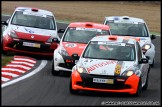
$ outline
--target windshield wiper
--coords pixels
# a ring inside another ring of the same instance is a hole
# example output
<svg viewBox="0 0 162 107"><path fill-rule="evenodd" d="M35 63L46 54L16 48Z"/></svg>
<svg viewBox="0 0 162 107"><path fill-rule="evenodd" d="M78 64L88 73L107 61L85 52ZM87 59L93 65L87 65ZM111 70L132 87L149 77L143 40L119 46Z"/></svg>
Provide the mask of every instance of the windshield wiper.
<svg viewBox="0 0 162 107"><path fill-rule="evenodd" d="M137 37L134 35L130 35L126 34L128 35L120 34L114 34L112 35L124 36L133 36Z"/></svg>
<svg viewBox="0 0 162 107"><path fill-rule="evenodd" d="M120 59L112 58L106 58L106 60L118 60Z"/></svg>

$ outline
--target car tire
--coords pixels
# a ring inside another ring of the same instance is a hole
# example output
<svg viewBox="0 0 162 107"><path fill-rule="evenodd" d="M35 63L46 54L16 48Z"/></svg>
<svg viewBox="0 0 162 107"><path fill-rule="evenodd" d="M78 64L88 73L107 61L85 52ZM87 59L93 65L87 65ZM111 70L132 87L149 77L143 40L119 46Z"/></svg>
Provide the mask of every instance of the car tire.
<svg viewBox="0 0 162 107"><path fill-rule="evenodd" d="M2 39L1 42L2 49L1 47L2 51L2 54L6 54L6 51L4 51L3 46L3 38L0 39Z"/></svg>
<svg viewBox="0 0 162 107"><path fill-rule="evenodd" d="M142 82L141 77L138 84L137 92L133 95L136 97L139 97L142 90Z"/></svg>
<svg viewBox="0 0 162 107"><path fill-rule="evenodd" d="M52 68L51 72L53 76L55 76L59 75L59 71L56 71L54 68L54 60L52 60Z"/></svg>
<svg viewBox="0 0 162 107"><path fill-rule="evenodd" d="M153 63L149 65L152 67L154 67L155 63L155 59L153 59Z"/></svg>
<svg viewBox="0 0 162 107"><path fill-rule="evenodd" d="M72 80L70 78L70 81L69 90L71 94L78 94L79 92L79 90L76 90L72 89Z"/></svg>
<svg viewBox="0 0 162 107"><path fill-rule="evenodd" d="M1 42L2 50L2 54L8 56L10 55L7 50L6 52L3 48L3 37Z"/></svg>
<svg viewBox="0 0 162 107"><path fill-rule="evenodd" d="M149 76L150 66L148 70L146 82L142 89L145 90L147 90L149 78Z"/></svg>

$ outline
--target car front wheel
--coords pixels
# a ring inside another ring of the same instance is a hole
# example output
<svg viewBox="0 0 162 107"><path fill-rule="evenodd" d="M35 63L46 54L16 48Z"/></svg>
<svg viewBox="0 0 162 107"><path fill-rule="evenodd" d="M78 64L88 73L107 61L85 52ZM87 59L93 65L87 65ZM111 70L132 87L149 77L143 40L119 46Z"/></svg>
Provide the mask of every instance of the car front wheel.
<svg viewBox="0 0 162 107"><path fill-rule="evenodd" d="M51 72L53 76L58 75L59 75L59 71L55 71L54 66L54 60L52 60L52 68Z"/></svg>
<svg viewBox="0 0 162 107"><path fill-rule="evenodd" d="M137 97L141 95L140 94L142 89L142 82L141 77L138 84L137 92L133 95Z"/></svg>
<svg viewBox="0 0 162 107"><path fill-rule="evenodd" d="M79 90L76 90L72 89L72 80L70 78L70 81L69 90L71 94L78 94L79 92Z"/></svg>
<svg viewBox="0 0 162 107"><path fill-rule="evenodd" d="M148 86L149 76L150 67L149 67L146 80L145 84L142 89L145 90L147 90Z"/></svg>
<svg viewBox="0 0 162 107"><path fill-rule="evenodd" d="M149 65L152 67L154 67L155 63L155 59L153 59L153 63Z"/></svg>

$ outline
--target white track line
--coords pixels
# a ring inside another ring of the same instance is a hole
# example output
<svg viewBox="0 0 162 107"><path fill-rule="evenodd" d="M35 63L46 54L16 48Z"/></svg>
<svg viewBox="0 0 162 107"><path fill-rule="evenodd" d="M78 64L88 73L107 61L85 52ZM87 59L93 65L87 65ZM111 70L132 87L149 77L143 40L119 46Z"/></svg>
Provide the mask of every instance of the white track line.
<svg viewBox="0 0 162 107"><path fill-rule="evenodd" d="M36 61L30 59L24 58L14 58L14 60L27 61L32 63L36 63Z"/></svg>
<svg viewBox="0 0 162 107"><path fill-rule="evenodd" d="M27 74L23 76L16 79L10 81L2 84L1 87L3 88L7 86L15 83L20 81L33 75L40 71L46 66L47 62L47 60L42 60L40 65L39 66L39 67Z"/></svg>
<svg viewBox="0 0 162 107"><path fill-rule="evenodd" d="M5 66L10 67L17 67L22 68L28 70L32 69L31 68L26 66L13 64L9 64Z"/></svg>
<svg viewBox="0 0 162 107"><path fill-rule="evenodd" d="M1 77L1 80L5 82L10 80L10 79L3 77Z"/></svg>
<svg viewBox="0 0 162 107"><path fill-rule="evenodd" d="M8 72L1 72L1 74L8 75L14 77L20 76L19 75Z"/></svg>
<svg viewBox="0 0 162 107"><path fill-rule="evenodd" d="M26 71L18 69L12 68L3 68L0 70L4 70L15 71L23 73L27 72Z"/></svg>
<svg viewBox="0 0 162 107"><path fill-rule="evenodd" d="M29 66L33 66L35 65L27 62L15 61L10 62L13 63L19 64L17 63L25 64Z"/></svg>

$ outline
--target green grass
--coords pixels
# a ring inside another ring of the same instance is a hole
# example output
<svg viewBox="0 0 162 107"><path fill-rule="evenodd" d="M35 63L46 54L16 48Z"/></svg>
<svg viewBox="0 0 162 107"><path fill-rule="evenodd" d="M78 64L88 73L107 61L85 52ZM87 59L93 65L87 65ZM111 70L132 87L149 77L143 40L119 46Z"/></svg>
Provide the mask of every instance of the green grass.
<svg viewBox="0 0 162 107"><path fill-rule="evenodd" d="M8 56L2 55L1 58L1 67L3 67L9 63L9 61L10 63L13 58L13 56Z"/></svg>
<svg viewBox="0 0 162 107"><path fill-rule="evenodd" d="M150 32L151 34L158 35L162 35L158 32Z"/></svg>

